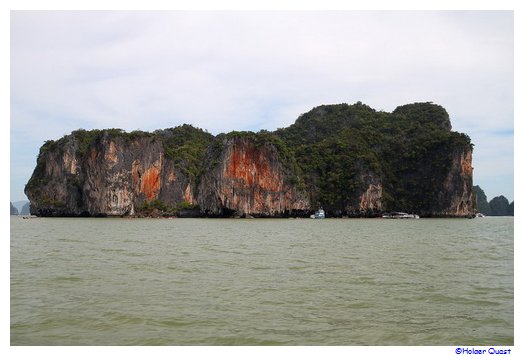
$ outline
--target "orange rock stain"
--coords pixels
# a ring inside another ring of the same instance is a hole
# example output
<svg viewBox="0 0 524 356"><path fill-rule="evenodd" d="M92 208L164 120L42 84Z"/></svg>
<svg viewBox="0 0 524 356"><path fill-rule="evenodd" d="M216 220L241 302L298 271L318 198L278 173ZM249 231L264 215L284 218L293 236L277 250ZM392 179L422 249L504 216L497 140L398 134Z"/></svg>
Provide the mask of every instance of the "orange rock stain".
<svg viewBox="0 0 524 356"><path fill-rule="evenodd" d="M259 187L264 190L273 191L279 191L283 189L283 184L280 170L271 167L268 160L269 152L265 152L265 148L259 149L255 148L250 145L234 145L231 153L227 161L225 172L224 176L242 182L247 187Z"/></svg>
<svg viewBox="0 0 524 356"><path fill-rule="evenodd" d="M140 191L145 195L147 200L150 201L156 199L159 193L160 189L160 170L156 167L153 166L146 170L143 174L140 187Z"/></svg>
<svg viewBox="0 0 524 356"><path fill-rule="evenodd" d="M194 203L194 201L192 193L190 184L188 184L185 190L184 195L185 202L192 204Z"/></svg>
<svg viewBox="0 0 524 356"><path fill-rule="evenodd" d="M473 172L472 161L472 154L471 150L466 152L465 153L462 158L460 164L461 162L462 175L467 177L472 176Z"/></svg>

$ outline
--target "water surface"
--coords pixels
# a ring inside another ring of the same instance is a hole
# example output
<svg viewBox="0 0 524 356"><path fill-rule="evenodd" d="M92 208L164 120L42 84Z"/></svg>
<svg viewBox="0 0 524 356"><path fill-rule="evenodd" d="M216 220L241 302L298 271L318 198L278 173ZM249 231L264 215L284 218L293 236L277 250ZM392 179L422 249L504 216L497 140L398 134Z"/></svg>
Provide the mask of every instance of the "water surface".
<svg viewBox="0 0 524 356"><path fill-rule="evenodd" d="M187 219L51 218L23 219L13 216L11 223L11 345L514 345L513 255L513 218L388 220L378 219Z"/></svg>

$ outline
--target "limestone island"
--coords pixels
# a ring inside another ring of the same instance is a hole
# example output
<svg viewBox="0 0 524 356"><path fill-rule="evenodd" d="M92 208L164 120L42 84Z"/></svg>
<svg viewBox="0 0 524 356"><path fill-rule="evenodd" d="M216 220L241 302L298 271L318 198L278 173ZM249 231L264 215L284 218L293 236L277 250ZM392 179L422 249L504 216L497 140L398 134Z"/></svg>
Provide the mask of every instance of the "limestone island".
<svg viewBox="0 0 524 356"><path fill-rule="evenodd" d="M403 211L425 217L470 217L476 215L472 185L472 157L473 145L466 134L452 131L449 116L444 107L431 103L417 103L399 106L392 112L377 111L361 102L353 104L321 105L302 115L291 126L271 131L223 133L215 136L201 129L186 125L150 132L138 131L128 132L118 129L88 130L79 129L57 140L47 140L40 149L35 170L25 188L33 215L61 217L102 216L249 217L308 217L322 206L327 217L378 217L388 212Z"/></svg>

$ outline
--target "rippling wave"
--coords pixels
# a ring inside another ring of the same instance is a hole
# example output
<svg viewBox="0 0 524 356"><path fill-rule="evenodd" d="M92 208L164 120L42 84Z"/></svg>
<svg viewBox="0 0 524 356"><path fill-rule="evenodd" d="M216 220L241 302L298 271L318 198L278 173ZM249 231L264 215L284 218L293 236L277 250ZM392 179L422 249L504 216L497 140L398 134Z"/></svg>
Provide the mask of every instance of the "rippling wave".
<svg viewBox="0 0 524 356"><path fill-rule="evenodd" d="M11 225L11 345L488 345L512 345L514 341L513 256L513 218L457 219L420 219L416 221L396 221L376 219L328 219L321 221L306 219L252 219L248 220L206 219L21 219L12 217Z"/></svg>

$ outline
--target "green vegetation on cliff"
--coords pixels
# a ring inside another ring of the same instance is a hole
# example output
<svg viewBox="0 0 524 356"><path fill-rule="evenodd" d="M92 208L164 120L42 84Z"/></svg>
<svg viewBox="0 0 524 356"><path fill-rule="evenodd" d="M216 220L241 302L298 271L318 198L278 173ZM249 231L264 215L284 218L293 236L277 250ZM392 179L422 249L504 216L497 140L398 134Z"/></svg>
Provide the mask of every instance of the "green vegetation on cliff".
<svg viewBox="0 0 524 356"><path fill-rule="evenodd" d="M438 202L442 184L448 173L456 152L471 149L472 145L467 135L450 131L451 126L447 112L440 106L430 103L418 103L401 106L391 113L377 111L359 102L353 105L342 104L320 106L300 116L294 124L287 128L280 129L276 132L294 151L297 162L302 170L311 195L313 205L322 205L330 210L342 210L354 197L355 193L361 191L367 179L362 175L372 175L383 184L384 210L404 210L430 213Z"/></svg>
<svg viewBox="0 0 524 356"><path fill-rule="evenodd" d="M154 131L160 137L165 151L165 155L172 159L176 167L182 170L188 176L195 180L199 178L202 173L202 162L207 148L211 143L213 139L213 135L187 124L178 127Z"/></svg>

